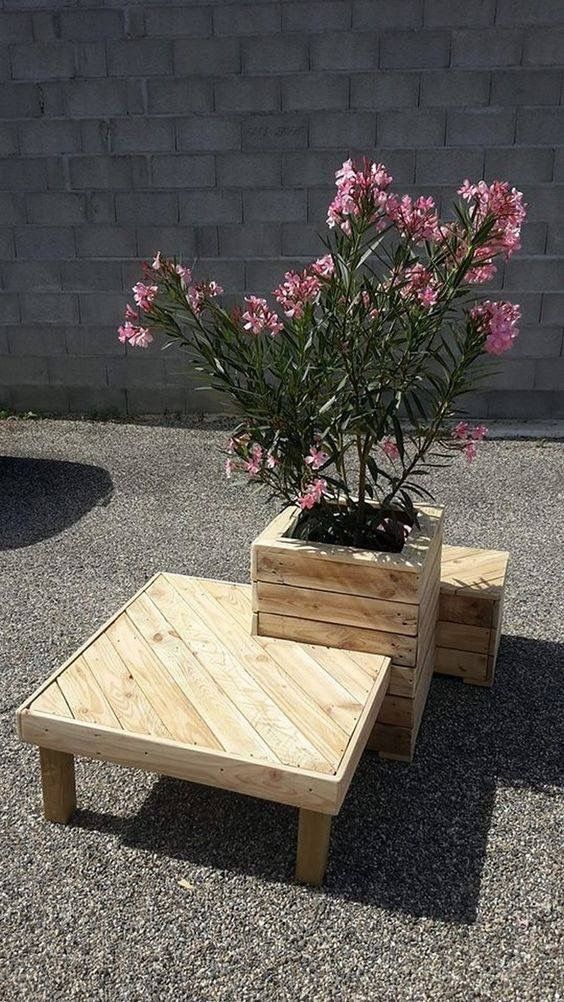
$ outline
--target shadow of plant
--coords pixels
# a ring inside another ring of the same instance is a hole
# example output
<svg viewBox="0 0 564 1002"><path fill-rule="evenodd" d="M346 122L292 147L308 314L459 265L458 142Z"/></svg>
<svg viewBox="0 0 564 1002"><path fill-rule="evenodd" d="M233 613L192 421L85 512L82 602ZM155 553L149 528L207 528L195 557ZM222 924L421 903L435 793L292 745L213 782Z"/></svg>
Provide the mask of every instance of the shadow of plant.
<svg viewBox="0 0 564 1002"><path fill-rule="evenodd" d="M322 894L347 898L415 916L466 923L475 922L487 842L497 785L519 785L540 789L560 782L557 736L561 728L558 697L564 658L564 645L511 636L502 639L496 682L492 690L467 686L457 680L440 677L434 679L413 765L384 762L368 752L363 756L340 815L334 820L329 869ZM295 850L297 812L287 807L167 778L158 779L137 816L126 819L84 810L76 813L74 825L114 833L127 845L204 866L240 871L271 880L292 879Z"/></svg>
<svg viewBox="0 0 564 1002"><path fill-rule="evenodd" d="M0 456L0 490L1 506L0 529L0 550L15 549L31 545L57 534L78 520L93 507L110 496L113 486L111 476L104 468L72 462Z"/></svg>

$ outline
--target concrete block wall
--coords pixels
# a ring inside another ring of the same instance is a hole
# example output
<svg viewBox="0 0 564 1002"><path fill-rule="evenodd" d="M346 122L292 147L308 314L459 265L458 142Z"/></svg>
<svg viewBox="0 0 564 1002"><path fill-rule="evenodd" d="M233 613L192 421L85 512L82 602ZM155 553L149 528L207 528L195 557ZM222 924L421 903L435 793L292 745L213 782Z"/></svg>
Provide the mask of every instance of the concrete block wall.
<svg viewBox="0 0 564 1002"><path fill-rule="evenodd" d="M199 383L180 356L155 350L126 353L114 335L127 294L143 260L158 248L197 260L200 273L216 277L230 293L269 292L287 268L305 263L317 254L335 169L348 154L369 154L385 161L404 191L431 194L446 207L463 177L506 177L523 189L530 209L522 253L500 274L495 293L521 302L524 313L522 335L488 391L475 395L471 408L483 417L536 418L563 416L564 230L564 0L254 0L248 3L219 0L0 0L0 407L62 412L181 412L216 407L213 400L194 391Z"/></svg>

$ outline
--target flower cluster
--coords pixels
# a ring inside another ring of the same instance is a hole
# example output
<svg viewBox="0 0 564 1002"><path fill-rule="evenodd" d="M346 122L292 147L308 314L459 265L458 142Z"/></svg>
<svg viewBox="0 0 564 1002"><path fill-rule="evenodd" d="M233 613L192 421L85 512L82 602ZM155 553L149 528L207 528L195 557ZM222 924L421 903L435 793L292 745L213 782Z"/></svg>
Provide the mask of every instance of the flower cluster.
<svg viewBox="0 0 564 1002"><path fill-rule="evenodd" d="M251 442L249 434L244 434L229 440L227 452L228 456L225 466L225 474L229 479L234 471L240 471L246 473L249 479L256 479L266 470L272 470L278 465L279 461L273 453L264 449L258 442Z"/></svg>
<svg viewBox="0 0 564 1002"><path fill-rule="evenodd" d="M305 268L301 274L291 271L285 272L284 282L274 290L273 294L282 307L286 316L298 320L303 317L305 305L316 301L320 293L321 287L320 279Z"/></svg>
<svg viewBox="0 0 564 1002"><path fill-rule="evenodd" d="M311 509L320 502L327 490L327 483L325 479L321 478L317 478L306 486L304 490L297 496L297 503L302 510L307 510Z"/></svg>
<svg viewBox="0 0 564 1002"><path fill-rule="evenodd" d="M518 335L519 330L517 325L520 319L521 314L519 305L501 301L494 302L485 301L472 309L470 315L476 323L478 331L485 336L485 349L489 354L500 355L509 349Z"/></svg>
<svg viewBox="0 0 564 1002"><path fill-rule="evenodd" d="M418 263L406 269L403 275L405 282L401 287L400 294L404 299L415 299L423 309L427 310L436 304L438 297L438 286L431 272L420 263Z"/></svg>
<svg viewBox="0 0 564 1002"><path fill-rule="evenodd" d="M436 241L442 238L434 201L431 197L421 196L414 201L407 194L400 198L390 193L386 199L385 208L386 214L396 227L401 236L412 239L416 243L421 243L425 241Z"/></svg>
<svg viewBox="0 0 564 1002"><path fill-rule="evenodd" d="M149 329L141 325L140 320L140 313L133 308L130 304L127 304L125 309L124 322L118 329L118 338L121 343L127 343L134 347L148 347L154 339ZM136 285L133 290L135 296ZM154 294L150 295L154 298Z"/></svg>
<svg viewBox="0 0 564 1002"><path fill-rule="evenodd" d="M311 445L308 456L304 457L304 461L306 465L310 466L311 469L317 471L329 461L330 457L324 450L316 445Z"/></svg>
<svg viewBox="0 0 564 1002"><path fill-rule="evenodd" d="M385 455L390 459L394 461L400 458L400 454L399 449L394 439L388 436L381 440L380 445Z"/></svg>
<svg viewBox="0 0 564 1002"><path fill-rule="evenodd" d="M244 297L247 304L247 308L241 315L244 329L256 335L261 334L265 329L273 336L279 333L283 329L283 325L279 320L277 314L270 310L265 299L254 296Z"/></svg>
<svg viewBox="0 0 564 1002"><path fill-rule="evenodd" d="M479 425L472 428L466 421L461 421L452 429L452 437L456 440L464 443L463 449L467 462L470 463L475 459L477 451L476 442L484 439L487 434L487 428L483 425Z"/></svg>
<svg viewBox="0 0 564 1002"><path fill-rule="evenodd" d="M350 233L350 217L369 216L371 222L383 227L387 221L381 216L388 198L387 191L393 180L383 164L370 163L367 159L362 166L356 166L349 158L335 174L337 193L328 210L327 225L332 228L338 225L346 234Z"/></svg>
<svg viewBox="0 0 564 1002"><path fill-rule="evenodd" d="M458 191L464 200L472 204L472 225L475 231L491 216L495 221L487 241L479 250L478 260L466 275L466 281L473 283L482 283L490 280L496 272L496 267L491 258L501 254L507 261L520 247L520 230L526 216L526 208L523 202L523 194L514 188L510 188L507 182L495 181L489 185L484 181L473 183L466 179Z"/></svg>

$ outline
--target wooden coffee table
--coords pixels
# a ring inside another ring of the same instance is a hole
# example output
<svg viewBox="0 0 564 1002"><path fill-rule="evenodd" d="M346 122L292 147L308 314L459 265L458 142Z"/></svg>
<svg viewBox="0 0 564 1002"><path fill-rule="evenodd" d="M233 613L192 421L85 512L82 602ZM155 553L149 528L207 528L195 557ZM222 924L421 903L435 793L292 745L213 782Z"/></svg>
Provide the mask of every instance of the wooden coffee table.
<svg viewBox="0 0 564 1002"><path fill-rule="evenodd" d="M390 658L250 635L251 593L249 586L162 573L157 575L17 710L19 738L39 746L45 818L66 824L76 806L74 755L87 756L299 807L296 879L318 885L325 873L332 816L338 813L389 685Z"/></svg>

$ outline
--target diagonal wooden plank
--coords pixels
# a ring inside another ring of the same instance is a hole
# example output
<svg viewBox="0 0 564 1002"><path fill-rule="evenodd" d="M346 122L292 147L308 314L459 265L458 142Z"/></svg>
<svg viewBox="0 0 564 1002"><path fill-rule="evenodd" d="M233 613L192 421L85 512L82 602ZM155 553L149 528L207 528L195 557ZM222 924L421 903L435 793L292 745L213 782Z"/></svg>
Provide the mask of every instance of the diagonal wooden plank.
<svg viewBox="0 0 564 1002"><path fill-rule="evenodd" d="M334 753L342 747L344 738L350 734L360 714L360 705L351 695L311 654L298 644L261 637L253 637L254 641L277 664L291 675L295 680L318 704L335 724L336 731ZM189 603L190 597L189 592L184 592L178 582L177 589ZM242 628L247 632L247 618L242 619ZM207 591L204 580L200 582L203 592Z"/></svg>
<svg viewBox="0 0 564 1002"><path fill-rule="evenodd" d="M58 676L57 681L75 719L103 725L121 730L121 725L83 656L82 654Z"/></svg>
<svg viewBox="0 0 564 1002"><path fill-rule="evenodd" d="M315 701L320 708L349 736L359 716L371 681L367 678L360 700L351 694L350 689L345 686L337 674L329 670L330 657L325 658L326 648L320 647L316 658L314 648L266 637L254 637L255 642L273 658ZM220 602L222 606L238 623L243 629L247 629L249 618L247 614L248 604L242 596L242 614L239 614L238 605L229 598L231 589L237 585L223 585L214 590L213 585L218 583L200 579L202 587Z"/></svg>
<svg viewBox="0 0 564 1002"><path fill-rule="evenodd" d="M107 635L111 643L128 666L146 697L174 739L187 744L216 747L217 743L213 735L183 691L171 676L126 613L108 627Z"/></svg>
<svg viewBox="0 0 564 1002"><path fill-rule="evenodd" d="M104 633L84 653L83 657L91 670L123 729L129 732L154 736L170 737L170 733L144 695L131 672Z"/></svg>
<svg viewBox="0 0 564 1002"><path fill-rule="evenodd" d="M357 702L363 702L372 684L375 672L379 670L379 664L372 663L373 655L366 655L367 670L360 662L356 665L349 652L335 651L331 648L319 647L312 645L299 645L315 658L316 652L323 651L323 664L330 672L334 679L338 681ZM203 586L244 629L250 629L251 621L251 586L206 579L201 579ZM269 638L255 637L258 644ZM281 644L285 641L276 641Z"/></svg>
<svg viewBox="0 0 564 1002"><path fill-rule="evenodd" d="M247 722L241 713L212 678L174 627L160 610L147 591L129 610L130 617L175 680L181 687L195 707L211 732L224 750L255 757L264 756L263 745L257 734L251 733Z"/></svg>
<svg viewBox="0 0 564 1002"><path fill-rule="evenodd" d="M254 638L234 620L226 615L221 605L205 590L197 579L169 575L175 581L210 629L233 651L237 651L237 656L271 696L289 719L308 741L316 747L321 755L336 769L344 748L342 737L336 745L336 734L334 725L314 701L293 679L265 654Z"/></svg>
<svg viewBox="0 0 564 1002"><path fill-rule="evenodd" d="M51 714L61 717L72 718L72 713L55 679L48 688L42 691L29 707L31 711Z"/></svg>
<svg viewBox="0 0 564 1002"><path fill-rule="evenodd" d="M152 596L171 623L175 624L196 656L239 708L248 722L248 726L256 730L265 744L264 756L272 761L304 767L305 763L320 762L320 756L316 748L310 743L305 741L301 733L288 720L275 701L271 698L231 647L227 648L190 601L190 596L176 590L173 581L167 581L168 592L164 591L163 582L159 580L158 587ZM329 769L330 764L324 761L324 768ZM263 667L269 669L265 658Z"/></svg>

